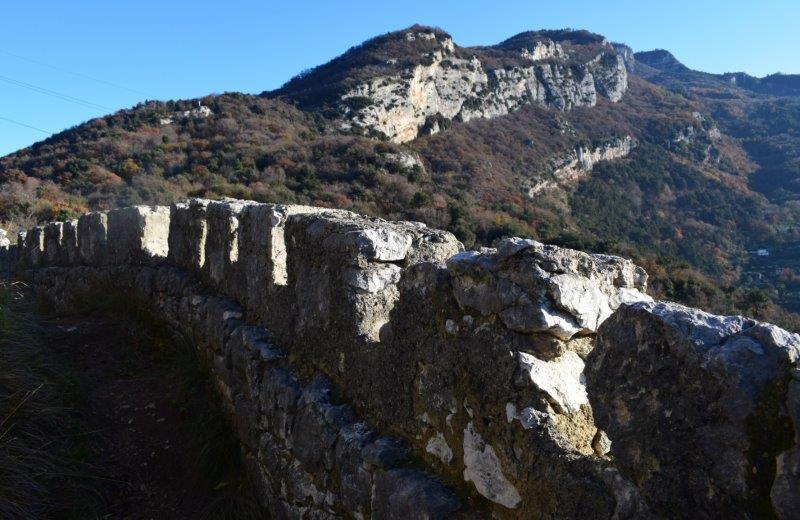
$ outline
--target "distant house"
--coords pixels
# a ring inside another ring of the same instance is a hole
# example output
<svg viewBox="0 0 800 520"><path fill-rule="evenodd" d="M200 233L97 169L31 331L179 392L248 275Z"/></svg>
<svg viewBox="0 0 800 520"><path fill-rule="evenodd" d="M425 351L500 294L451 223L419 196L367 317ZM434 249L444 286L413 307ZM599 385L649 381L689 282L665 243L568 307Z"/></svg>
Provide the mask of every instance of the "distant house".
<svg viewBox="0 0 800 520"><path fill-rule="evenodd" d="M766 249L759 249L755 252L758 256L765 257L770 255L769 251Z"/></svg>

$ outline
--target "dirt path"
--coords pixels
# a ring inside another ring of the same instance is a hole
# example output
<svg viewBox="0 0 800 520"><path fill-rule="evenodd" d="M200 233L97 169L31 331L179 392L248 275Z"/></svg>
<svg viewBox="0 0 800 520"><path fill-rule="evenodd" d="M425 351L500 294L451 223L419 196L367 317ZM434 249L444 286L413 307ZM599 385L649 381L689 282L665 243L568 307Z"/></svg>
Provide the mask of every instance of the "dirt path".
<svg viewBox="0 0 800 520"><path fill-rule="evenodd" d="M42 324L45 341L63 366L69 371L76 402L72 404L81 436L81 454L96 502L94 508L99 518L173 519L188 518L242 518L254 516L244 512L249 506L239 507L241 493L236 488L245 486L238 464L235 444L224 420L213 417L210 425L207 411L214 407L197 394L197 384L178 363L185 362L174 355L174 345L136 329L128 321L94 316L85 318L66 318L44 319ZM211 453L219 447L228 452ZM222 462L214 462L214 455Z"/></svg>
<svg viewBox="0 0 800 520"><path fill-rule="evenodd" d="M84 458L88 467L96 470L97 488L102 506L101 516L116 518L189 518L194 511L183 499L188 492L181 478L187 456L180 452L180 443L176 435L182 416L170 401L169 374L152 349L125 328L100 321L70 318L44 322L47 343L72 371L76 393L79 397L77 412L82 430L93 439Z"/></svg>

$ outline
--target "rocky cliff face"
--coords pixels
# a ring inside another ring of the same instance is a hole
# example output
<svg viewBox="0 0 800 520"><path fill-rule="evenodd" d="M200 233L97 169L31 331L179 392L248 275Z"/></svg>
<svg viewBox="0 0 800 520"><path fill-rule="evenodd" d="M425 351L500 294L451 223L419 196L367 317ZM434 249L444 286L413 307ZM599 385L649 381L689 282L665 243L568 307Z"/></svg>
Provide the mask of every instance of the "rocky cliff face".
<svg viewBox="0 0 800 520"><path fill-rule="evenodd" d="M622 58L628 72L635 73L636 63L635 54L632 48L626 44L620 43L612 43L613 46L618 55Z"/></svg>
<svg viewBox="0 0 800 520"><path fill-rule="evenodd" d="M580 146L568 154L555 160L553 172L549 178L528 182L528 196L533 197L541 192L561 186L568 182L573 181L590 173L596 164L600 162L622 158L628 156L636 143L630 135L622 138L613 138L594 146Z"/></svg>
<svg viewBox="0 0 800 520"><path fill-rule="evenodd" d="M436 133L448 122L502 116L532 103L559 110L568 110L577 106L594 106L601 95L614 103L621 99L627 88L627 74L623 59L605 39L596 39L576 45L571 40L557 41L549 37L549 33L524 33L493 47L458 48L447 33L421 28L412 29L390 35L386 39L403 39L407 42L426 42L425 50L405 60L408 66L398 67L398 57L387 60L387 72L375 72L366 80L343 90L331 101L345 117L344 126L382 135L395 142L406 142L423 133ZM293 91L291 82L278 92L291 96ZM302 80L307 83L314 76L312 72Z"/></svg>

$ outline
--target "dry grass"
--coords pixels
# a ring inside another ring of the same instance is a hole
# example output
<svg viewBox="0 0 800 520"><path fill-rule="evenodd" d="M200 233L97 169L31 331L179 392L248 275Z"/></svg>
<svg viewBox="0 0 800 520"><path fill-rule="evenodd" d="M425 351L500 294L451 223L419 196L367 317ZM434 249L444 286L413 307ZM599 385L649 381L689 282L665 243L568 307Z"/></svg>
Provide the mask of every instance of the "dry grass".
<svg viewBox="0 0 800 520"><path fill-rule="evenodd" d="M69 397L69 375L47 353L36 321L33 317L33 305L26 296L27 289L23 284L4 282L0 284L0 518L39 518L57 515L67 510L90 514L94 503L92 494L86 484L83 464L75 456L71 439L75 433L68 408L65 404Z"/></svg>

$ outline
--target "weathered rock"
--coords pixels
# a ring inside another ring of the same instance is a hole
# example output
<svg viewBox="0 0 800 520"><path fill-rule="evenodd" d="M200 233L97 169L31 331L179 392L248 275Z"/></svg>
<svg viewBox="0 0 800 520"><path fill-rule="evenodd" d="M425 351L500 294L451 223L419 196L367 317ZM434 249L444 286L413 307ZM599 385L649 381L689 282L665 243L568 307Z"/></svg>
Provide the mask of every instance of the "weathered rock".
<svg viewBox="0 0 800 520"><path fill-rule="evenodd" d="M426 445L426 452L434 456L444 464L450 464L453 459L453 452L443 435L438 432L435 436L430 437Z"/></svg>
<svg viewBox="0 0 800 520"><path fill-rule="evenodd" d="M107 214L104 212L93 212L81 216L78 221L78 246L81 261L86 265L92 265L96 266L103 265L106 261L107 252L106 248L107 240Z"/></svg>
<svg viewBox="0 0 800 520"><path fill-rule="evenodd" d="M353 234L345 236L354 242L352 248L360 254L367 260L388 262L389 261L400 261L404 260L411 245L411 236L392 229L378 228L368 228Z"/></svg>
<svg viewBox="0 0 800 520"><path fill-rule="evenodd" d="M398 165L407 170L413 170L424 171L424 165L416 154L405 152L398 152L396 153L386 153L382 154L385 159Z"/></svg>
<svg viewBox="0 0 800 520"><path fill-rule="evenodd" d="M770 492L771 501L774 509L778 516L783 519L800 518L800 375L796 369L792 373L793 380L788 383L787 402L788 412L791 418L795 433L795 446L779 454L776 459L775 479Z"/></svg>
<svg viewBox="0 0 800 520"><path fill-rule="evenodd" d="M347 212L297 205L250 204L243 206L239 215L238 246L240 269L246 282L239 287L240 293L231 295L244 303L248 311L255 317L266 316L266 306L288 282L287 259L287 248L285 236L285 227L288 218L293 215L307 215L325 213L347 215L354 215Z"/></svg>
<svg viewBox="0 0 800 520"><path fill-rule="evenodd" d="M393 439L381 437L365 445L361 451L361 456L366 463L372 466L383 469L389 469L394 468L405 462L408 456L408 449Z"/></svg>
<svg viewBox="0 0 800 520"><path fill-rule="evenodd" d="M78 220L76 219L64 222L63 229L63 234L61 256L61 265L68 266L73 266L78 264L80 260L78 244Z"/></svg>
<svg viewBox="0 0 800 520"><path fill-rule="evenodd" d="M285 283L285 248L282 225L285 215L277 206L265 204L257 204L244 207L239 217L240 231L239 255L243 268L245 282L241 288L245 293L234 296L244 303L248 311L254 317L263 315L269 296L278 285Z"/></svg>
<svg viewBox="0 0 800 520"><path fill-rule="evenodd" d="M445 519L460 509L460 504L450 491L428 476L416 471L407 469L397 469L376 473L372 495L372 518L405 520L413 519L426 520Z"/></svg>
<svg viewBox="0 0 800 520"><path fill-rule="evenodd" d="M625 65L624 57L617 53L604 52L597 56L589 65L589 69L593 75L595 85L599 93L613 102L617 102L621 100L627 89L627 69Z"/></svg>
<svg viewBox="0 0 800 520"><path fill-rule="evenodd" d="M598 456L606 456L611 450L612 444L606 433L602 430L598 430L592 442L592 447Z"/></svg>
<svg viewBox="0 0 800 520"><path fill-rule="evenodd" d="M535 356L521 352L517 353L523 379L528 381L545 394L552 406L563 413L574 413L579 411L581 407L589 402L583 376L584 362L577 354L571 351L567 351L559 357L553 360L547 361L540 359Z"/></svg>
<svg viewBox="0 0 800 520"><path fill-rule="evenodd" d="M44 255L45 233L43 227L34 227L27 232L24 242L25 246L24 257L24 265L28 268L34 268L41 267L44 261Z"/></svg>
<svg viewBox="0 0 800 520"><path fill-rule="evenodd" d="M453 281L455 295L462 308L478 310L484 317L495 313L509 329L525 334L547 332L562 340L567 340L579 333L592 333L624 301L649 300L641 291L646 290L646 273L626 259L604 255L593 255L568 249L549 246L530 240L513 238L501 242L497 249L487 249L462 253L448 260L448 268L454 274Z"/></svg>
<svg viewBox="0 0 800 520"><path fill-rule="evenodd" d="M168 243L168 259L173 264L193 272L200 272L205 263L205 246L208 229L206 218L206 210L210 200L194 198L184 203L173 204L170 208L170 223Z"/></svg>
<svg viewBox="0 0 800 520"><path fill-rule="evenodd" d="M64 232L64 222L51 222L44 226L44 240L43 265L48 266L55 266L61 264L62 248L62 243Z"/></svg>
<svg viewBox="0 0 800 520"><path fill-rule="evenodd" d="M239 262L239 215L245 207L254 203L250 201L226 200L210 202L206 209L206 216L208 228L205 246L205 262L203 268L206 277L214 286L228 294L241 294L242 289L244 270Z"/></svg>
<svg viewBox="0 0 800 520"><path fill-rule="evenodd" d="M505 477L501 464L492 446L486 443L476 429L473 423L469 422L464 431L463 439L464 467L464 480L472 482L479 493L490 500L513 510L520 502L521 498L518 491Z"/></svg>
<svg viewBox="0 0 800 520"><path fill-rule="evenodd" d="M170 214L170 208L162 206L135 206L110 211L107 216L108 228L108 241L109 261L118 265L150 262L156 259L166 259L168 252L168 245Z"/></svg>
<svg viewBox="0 0 800 520"><path fill-rule="evenodd" d="M790 519L796 503L791 492L797 489L797 473L794 463L795 433L790 420L792 374L800 356L800 337L773 326L738 317L716 316L675 304L644 302L622 307L601 326L596 346L588 358L586 374L590 399L598 426L610 436L615 463L622 473L630 477L657 514L713 518L725 513L737 517L760 517L773 514L769 499L771 487L775 512ZM779 468L776 480L776 456Z"/></svg>
<svg viewBox="0 0 800 520"><path fill-rule="evenodd" d="M399 281L400 275L402 269L398 266L393 264L387 264L383 265L371 266L366 269L351 269L344 272L344 279L347 284L360 292L367 293L377 293L395 284Z"/></svg>
<svg viewBox="0 0 800 520"><path fill-rule="evenodd" d="M544 178L533 181L527 181L528 196L533 197L541 192L557 187L585 176L590 173L599 162L614 160L628 156L637 143L630 135L622 137L609 138L593 147L579 146L569 153L554 159L552 173Z"/></svg>
<svg viewBox="0 0 800 520"><path fill-rule="evenodd" d="M298 333L314 335L316 330L324 330L332 323L338 323L339 330L352 345L351 337L356 337L363 342L379 342L382 328L387 324L392 309L399 295L396 285L400 278L402 267L425 261L440 262L462 249L462 245L449 233L429 229L423 225L405 222L389 222L378 219L369 219L346 212L327 211L314 213L306 212L289 215L286 222L287 248L287 276L294 280L294 305L297 310L295 326Z"/></svg>
<svg viewBox="0 0 800 520"><path fill-rule="evenodd" d="M427 34L433 50L420 56L420 62L389 74L379 74L367 81L349 89L340 96L339 104L352 126L382 134L396 142L410 141L423 133L434 133L440 130L440 121L467 121L478 118L492 118L513 112L530 103L561 110L568 110L578 106L595 106L599 94L614 102L619 101L627 88L627 72L623 61L609 45L600 45L594 58L582 63L567 59L567 54L558 43L543 37L514 50L522 60L516 66L488 67L474 51L468 56L457 52L450 36L435 32L408 32L418 40L417 34ZM503 43L494 52L502 52Z"/></svg>

